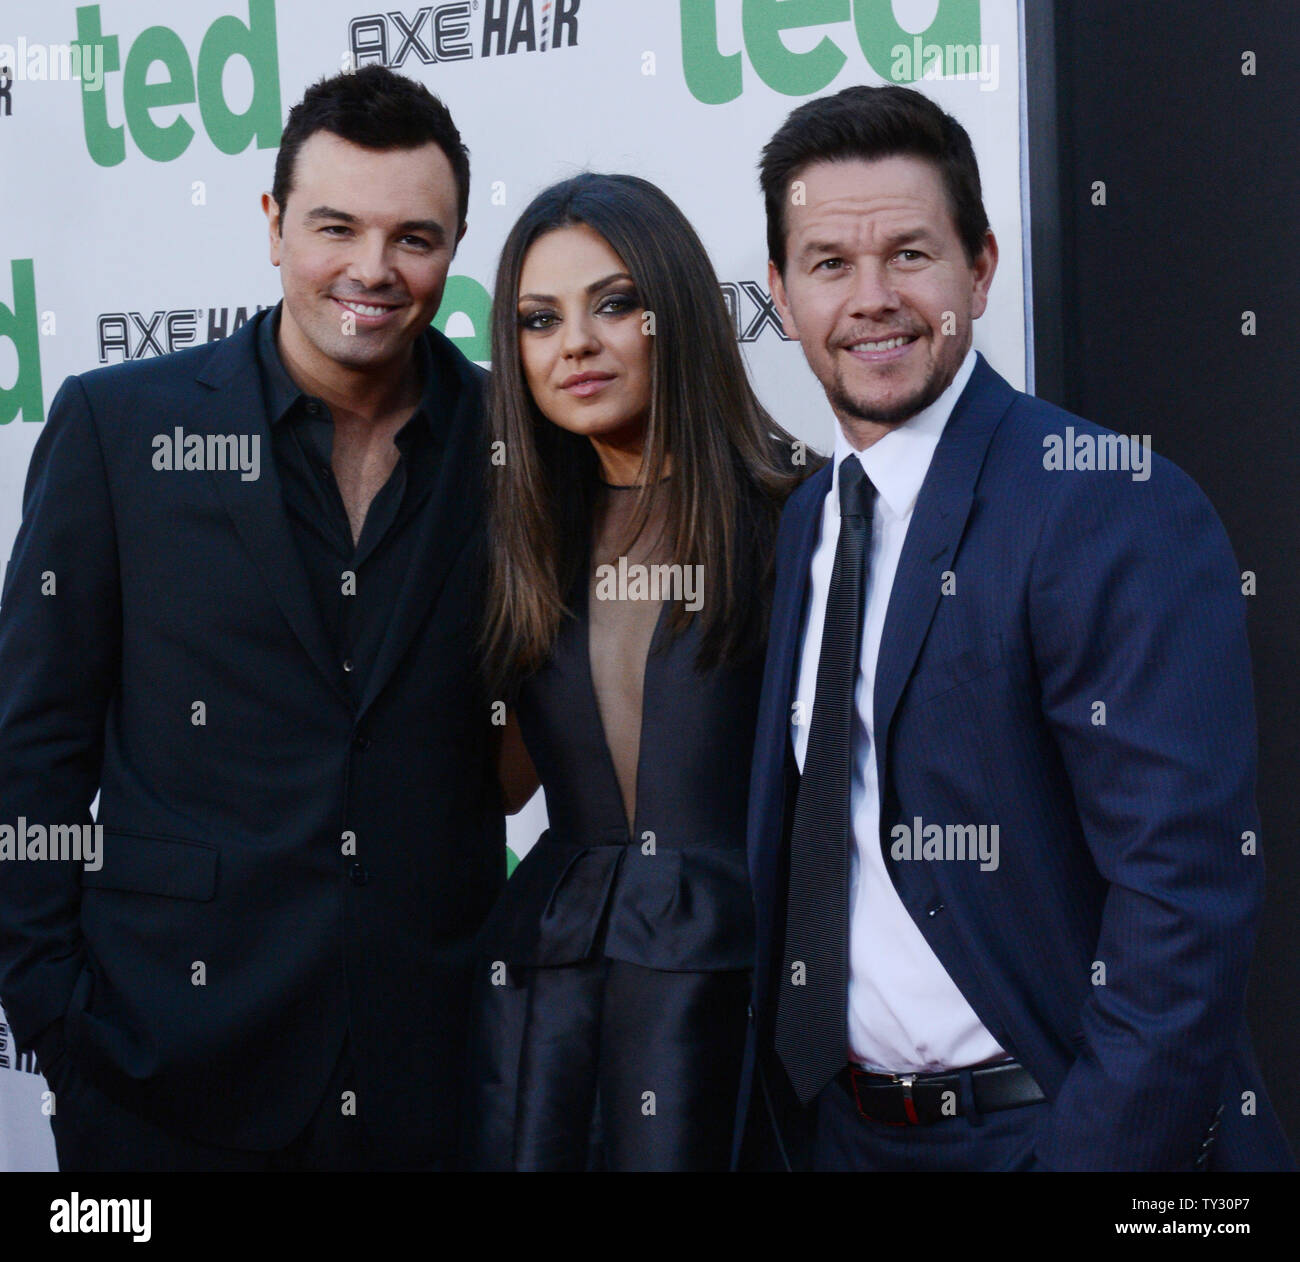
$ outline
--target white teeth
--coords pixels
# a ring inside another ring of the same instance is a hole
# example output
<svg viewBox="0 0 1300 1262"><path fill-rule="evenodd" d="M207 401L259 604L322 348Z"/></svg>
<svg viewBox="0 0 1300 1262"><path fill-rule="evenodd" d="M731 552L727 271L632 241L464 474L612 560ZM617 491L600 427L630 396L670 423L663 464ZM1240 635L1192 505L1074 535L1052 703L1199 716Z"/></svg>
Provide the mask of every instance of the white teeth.
<svg viewBox="0 0 1300 1262"><path fill-rule="evenodd" d="M390 308L370 306L344 300L338 300L345 306L359 314L372 317L384 315Z"/></svg>
<svg viewBox="0 0 1300 1262"><path fill-rule="evenodd" d="M853 344L849 349L873 352L884 351L897 348L903 345L908 341L907 337L900 336L882 341L866 341Z"/></svg>

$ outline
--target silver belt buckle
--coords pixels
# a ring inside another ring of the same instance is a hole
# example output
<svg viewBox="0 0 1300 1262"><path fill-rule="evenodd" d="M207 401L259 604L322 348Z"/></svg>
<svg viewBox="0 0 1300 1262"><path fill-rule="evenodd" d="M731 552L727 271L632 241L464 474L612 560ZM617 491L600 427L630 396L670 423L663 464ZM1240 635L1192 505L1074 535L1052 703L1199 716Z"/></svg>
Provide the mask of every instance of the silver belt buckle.
<svg viewBox="0 0 1300 1262"><path fill-rule="evenodd" d="M916 1110L912 1089L918 1074L910 1073L903 1075L890 1075L892 1079L902 1087L902 1091L904 1110L908 1123L919 1126L920 1120Z"/></svg>

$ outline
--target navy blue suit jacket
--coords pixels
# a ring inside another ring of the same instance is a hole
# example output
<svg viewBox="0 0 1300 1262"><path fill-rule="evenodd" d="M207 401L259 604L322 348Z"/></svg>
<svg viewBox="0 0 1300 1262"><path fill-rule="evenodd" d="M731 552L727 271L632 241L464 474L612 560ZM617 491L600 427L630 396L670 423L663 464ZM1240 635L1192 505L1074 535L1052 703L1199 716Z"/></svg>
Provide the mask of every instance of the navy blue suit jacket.
<svg viewBox="0 0 1300 1262"><path fill-rule="evenodd" d="M1225 532L1202 492L1177 467L1153 454L1147 481L1127 473L1045 469L1044 436L1109 432L1011 388L981 357L944 430L916 504L888 604L874 691L875 754L881 789L881 842L899 898L988 1030L1031 1071L1051 1102L1035 1144L1039 1162L1051 1169L1191 1169L1222 1105L1211 1166L1232 1169L1289 1167L1291 1156L1255 1066L1242 1010L1263 880L1255 802L1256 736L1241 579ZM829 463L791 496L779 528L771 632L752 771L748 844L757 915L758 951L737 1153L758 1061L770 1106L748 1112L775 1112L786 1132L808 1118L780 1104L790 1094L770 1043L781 964L790 814L797 777L789 751L789 725L812 558L832 473ZM999 825L1000 856L994 871L965 860L891 858L891 828L919 817L926 823Z"/></svg>

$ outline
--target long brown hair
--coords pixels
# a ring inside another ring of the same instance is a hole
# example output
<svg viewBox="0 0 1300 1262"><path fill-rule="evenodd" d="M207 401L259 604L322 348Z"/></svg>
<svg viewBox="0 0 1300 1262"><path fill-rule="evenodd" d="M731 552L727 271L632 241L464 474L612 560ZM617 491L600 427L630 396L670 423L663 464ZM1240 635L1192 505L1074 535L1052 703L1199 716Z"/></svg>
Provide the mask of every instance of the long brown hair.
<svg viewBox="0 0 1300 1262"><path fill-rule="evenodd" d="M489 585L483 640L491 684L506 691L548 659L567 609L565 602L586 558L600 463L590 441L546 420L531 397L520 362L517 305L523 260L534 241L555 229L582 224L599 233L623 260L647 312L654 312L650 401L639 489L629 533L634 538L650 515L654 495L664 495L673 564L703 566L711 596L703 605L697 669L744 660L761 650L765 637L775 525L786 496L823 461L812 452L802 466L793 453L802 446L770 417L751 390L717 278L702 243L679 208L655 185L631 175L584 173L543 190L527 207L506 240L496 276L491 335L492 372L487 401L487 436L502 459L488 461ZM668 622L675 634L684 629L695 615L676 601ZM670 452L672 477L661 483Z"/></svg>

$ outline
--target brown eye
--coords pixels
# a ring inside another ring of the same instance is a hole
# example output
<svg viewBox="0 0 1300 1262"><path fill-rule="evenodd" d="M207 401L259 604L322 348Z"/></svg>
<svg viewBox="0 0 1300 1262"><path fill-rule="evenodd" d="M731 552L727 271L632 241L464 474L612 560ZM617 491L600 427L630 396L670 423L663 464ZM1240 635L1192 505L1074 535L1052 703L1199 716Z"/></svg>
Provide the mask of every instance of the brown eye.
<svg viewBox="0 0 1300 1262"><path fill-rule="evenodd" d="M615 294L603 299L596 310L601 313L619 315L638 309L640 305L639 299L633 294Z"/></svg>

